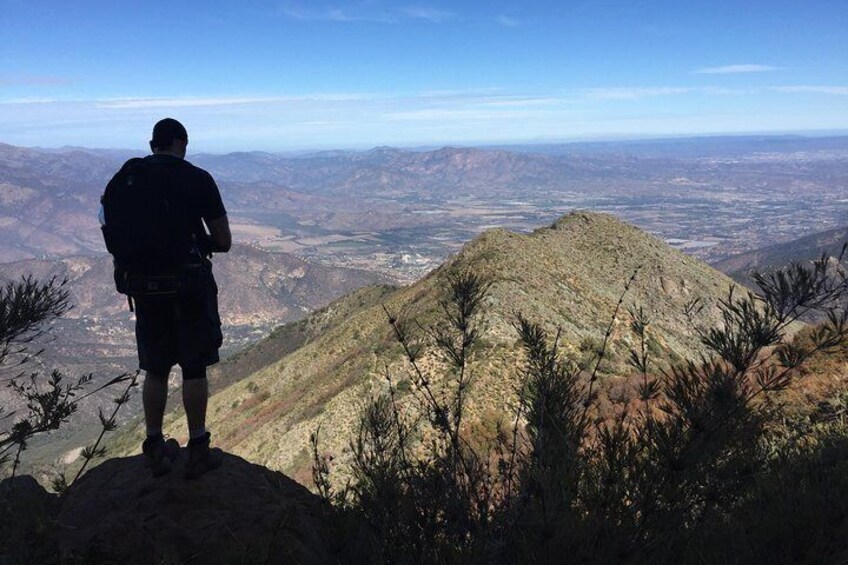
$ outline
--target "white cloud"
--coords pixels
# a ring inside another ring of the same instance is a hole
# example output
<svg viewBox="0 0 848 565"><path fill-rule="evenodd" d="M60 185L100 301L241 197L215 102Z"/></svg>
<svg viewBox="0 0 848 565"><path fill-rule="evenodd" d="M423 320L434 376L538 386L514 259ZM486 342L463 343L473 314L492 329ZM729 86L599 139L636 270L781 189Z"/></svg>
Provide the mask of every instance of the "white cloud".
<svg viewBox="0 0 848 565"><path fill-rule="evenodd" d="M370 7L366 4L358 6L349 6L343 9L336 7L316 7L303 8L298 6L288 5L280 9L283 14L294 19L342 22L397 23L403 20L423 20L435 23L440 23L455 18L456 14L452 12L424 5L413 5L391 9L387 8Z"/></svg>
<svg viewBox="0 0 848 565"><path fill-rule="evenodd" d="M408 6L400 10L401 14L409 18L425 20L434 23L440 23L455 17L454 13L427 6Z"/></svg>
<svg viewBox="0 0 848 565"><path fill-rule="evenodd" d="M351 21L352 18L346 14L340 9L331 9L326 12L327 18L334 21Z"/></svg>
<svg viewBox="0 0 848 565"><path fill-rule="evenodd" d="M518 27L520 23L517 19L504 15L500 15L495 18L496 22L504 26L509 27Z"/></svg>
<svg viewBox="0 0 848 565"><path fill-rule="evenodd" d="M523 111L491 111L469 108L453 108L443 109L431 108L427 109L385 113L382 117L388 120L397 121L431 121L435 122L441 120L451 121L460 120L479 120L491 122L507 119L524 119L534 116L533 112Z"/></svg>
<svg viewBox="0 0 848 565"><path fill-rule="evenodd" d="M207 107L300 102L313 101L341 101L372 100L386 96L382 94L356 93L317 93L315 94L261 97L194 97L172 98L136 98L102 99L93 101L97 107L113 109L139 109Z"/></svg>
<svg viewBox="0 0 848 565"><path fill-rule="evenodd" d="M413 94L414 97L427 98L442 98L463 97L480 95L485 96L496 94L502 89L498 87L485 87L481 88L453 89L430 90L418 92Z"/></svg>
<svg viewBox="0 0 848 565"><path fill-rule="evenodd" d="M358 12L334 7L326 8L303 8L295 6L286 6L281 9L281 13L288 17L301 20L329 21L338 22L361 22L384 23L393 23L397 21L397 16L384 12Z"/></svg>
<svg viewBox="0 0 848 565"><path fill-rule="evenodd" d="M0 76L0 86L39 86L44 87L65 85L73 82L70 78L60 76L38 75L9 75L5 76Z"/></svg>
<svg viewBox="0 0 848 565"><path fill-rule="evenodd" d="M32 97L24 97L20 98L15 98L4 100L0 100L0 105L13 105L44 104L48 104L58 102L59 100L54 98Z"/></svg>
<svg viewBox="0 0 848 565"><path fill-rule="evenodd" d="M611 100L633 100L650 97L676 95L688 93L698 90L690 87L603 87L601 88L591 88L584 91L587 97L592 99Z"/></svg>
<svg viewBox="0 0 848 565"><path fill-rule="evenodd" d="M792 93L828 94L833 95L848 95L848 86L829 86L801 85L796 86L786 86L772 87L769 89L777 92Z"/></svg>
<svg viewBox="0 0 848 565"><path fill-rule="evenodd" d="M703 68L692 71L693 74L736 74L749 73L768 72L780 70L782 68L768 65L754 64L734 64L724 66Z"/></svg>
<svg viewBox="0 0 848 565"><path fill-rule="evenodd" d="M565 99L554 97L504 97L482 101L483 105L491 107L517 107L540 106L551 106L560 104L566 102Z"/></svg>
<svg viewBox="0 0 848 565"><path fill-rule="evenodd" d="M272 100L268 98L247 98L243 97L235 98L150 98L102 100L95 103L100 108L121 109L176 108L218 106L248 104L268 102Z"/></svg>

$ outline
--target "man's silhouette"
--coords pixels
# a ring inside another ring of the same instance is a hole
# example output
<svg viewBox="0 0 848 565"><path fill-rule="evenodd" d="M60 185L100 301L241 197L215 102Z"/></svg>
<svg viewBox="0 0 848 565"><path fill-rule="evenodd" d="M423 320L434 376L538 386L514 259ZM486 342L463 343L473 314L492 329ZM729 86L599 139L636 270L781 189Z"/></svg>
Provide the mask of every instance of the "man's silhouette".
<svg viewBox="0 0 848 565"><path fill-rule="evenodd" d="M217 303L217 287L211 272L210 252L227 252L231 245L231 235L227 217L217 186L210 174L184 160L189 136L178 120L167 118L155 124L150 145L153 155L129 161L115 177L104 195L105 227L110 225L110 189L114 195L120 190L147 190L150 199L161 198L167 214L168 228L162 229L165 218L145 218L140 221L150 223L150 232L165 231L170 235L167 240L183 264L178 268L179 292L157 294L148 290L158 285L140 275L141 285L126 290L136 311L136 334L140 369L146 372L143 387L143 401L147 436L141 448L155 477L169 472L180 451L175 439L164 440L162 424L167 398L169 373L174 365L181 366L183 378L183 399L189 430L187 478L195 478L221 465L221 451L210 450L210 436L205 426L208 391L206 372L208 366L218 362L218 349L222 342ZM136 224L132 232L148 231Z"/></svg>

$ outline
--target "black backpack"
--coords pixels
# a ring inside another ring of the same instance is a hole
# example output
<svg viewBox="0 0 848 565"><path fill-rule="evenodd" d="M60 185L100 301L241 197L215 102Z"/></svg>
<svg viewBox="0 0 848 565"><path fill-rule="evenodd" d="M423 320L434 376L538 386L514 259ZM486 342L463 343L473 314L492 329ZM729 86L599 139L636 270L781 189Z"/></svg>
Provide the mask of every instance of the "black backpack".
<svg viewBox="0 0 848 565"><path fill-rule="evenodd" d="M180 164L137 158L127 162L108 184L101 199L104 214L102 230L107 249L114 259L116 291L129 297L132 310L132 297L160 295L178 295L183 289L186 266L199 261L201 256L192 257L193 243L191 226L187 225L169 200L169 196L173 194L180 175L173 169Z"/></svg>

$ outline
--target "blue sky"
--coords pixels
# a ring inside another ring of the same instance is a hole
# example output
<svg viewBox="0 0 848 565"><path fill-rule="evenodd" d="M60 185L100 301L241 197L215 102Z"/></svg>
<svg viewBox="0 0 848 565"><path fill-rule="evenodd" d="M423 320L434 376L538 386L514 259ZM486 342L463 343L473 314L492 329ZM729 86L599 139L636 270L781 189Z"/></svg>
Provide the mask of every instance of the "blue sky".
<svg viewBox="0 0 848 565"><path fill-rule="evenodd" d="M690 134L848 130L848 3L843 0L631 1L606 0L421 2L292 0L271 2L177 1L165 2L0 0L0 142L29 146L145 147L153 122L166 115L182 120L189 130L192 151L275 150L396 145L400 146L627 138Z"/></svg>

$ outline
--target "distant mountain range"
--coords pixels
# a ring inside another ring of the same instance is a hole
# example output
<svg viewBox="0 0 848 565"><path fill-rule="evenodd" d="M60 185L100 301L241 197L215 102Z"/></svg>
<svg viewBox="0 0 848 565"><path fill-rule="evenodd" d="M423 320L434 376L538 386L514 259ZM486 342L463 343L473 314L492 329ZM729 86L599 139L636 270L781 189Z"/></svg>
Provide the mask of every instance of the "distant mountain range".
<svg viewBox="0 0 848 565"><path fill-rule="evenodd" d="M232 215L256 219L276 215L270 225L281 225L296 229L298 223L315 224L319 230L367 228L380 229L428 223L425 217L411 218L402 214L404 199L443 198L458 191L464 194L482 193L507 195L518 185L536 190L560 189L578 179L603 177L611 164L606 160L557 157L465 148L445 148L424 153L382 147L365 152L343 152L321 153L295 158L259 152L234 153L223 155L197 154L188 157L194 163L211 171L221 186L225 203ZM101 192L126 155L121 152L88 150L42 151L0 144L0 262L29 258L56 258L104 250L95 217Z"/></svg>
<svg viewBox="0 0 848 565"><path fill-rule="evenodd" d="M723 158L757 154L774 153L824 151L844 151L848 141L848 137L843 132L830 135L812 135L808 136L794 134L778 135L774 134L760 135L724 135L609 141L563 143L523 145L500 145L492 147L511 151L556 154L576 154L589 155L624 154L642 157L665 158Z"/></svg>
<svg viewBox="0 0 848 565"><path fill-rule="evenodd" d="M821 221L833 222L832 192L844 180L848 137L819 138L751 136L588 144L509 146L505 148L445 147L421 152L381 146L368 151L323 151L296 156L257 152L188 155L190 161L210 171L218 181L232 219L243 228L236 232L241 241L255 241L257 226L288 235L318 236L423 229L441 231L464 242L480 231L461 231L475 226L536 224L572 208L606 207L646 228L670 238L716 236L719 243L732 238L741 225L738 221L708 228L676 215L663 224L655 218L660 209L683 207L684 216L701 206L722 207L733 201L735 210L742 204L775 216L781 221L761 224L772 229L798 230L798 221L809 223L809 214L826 212ZM88 149L35 150L0 144L0 262L29 258L59 258L104 250L95 217L99 196L108 180L131 151ZM802 205L796 199L810 190L818 194L822 211ZM799 220L790 214L798 206ZM511 209L497 209L510 201Z"/></svg>
<svg viewBox="0 0 848 565"><path fill-rule="evenodd" d="M45 256L60 257L103 249L95 217L100 195L107 181L115 171L115 160L81 151L49 153L0 144L0 262Z"/></svg>
<svg viewBox="0 0 848 565"><path fill-rule="evenodd" d="M425 194L437 194L441 191L461 188L464 193L471 193L484 188L488 191L512 187L518 182L541 188L553 184L559 185L564 181L601 173L610 165L591 158L552 156L487 149L447 147L425 152L414 152L388 147L379 147L366 152L317 154L293 159L280 157L265 153L236 153L220 156L198 155L193 159L196 164L213 171L222 180L235 183L274 182L295 191L325 195L338 195L354 189L359 194L372 197L387 192L402 193L412 185Z"/></svg>

